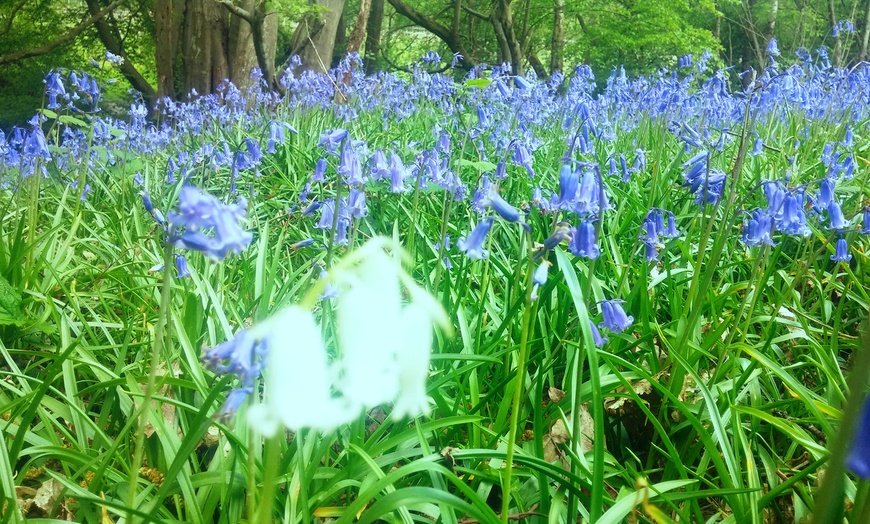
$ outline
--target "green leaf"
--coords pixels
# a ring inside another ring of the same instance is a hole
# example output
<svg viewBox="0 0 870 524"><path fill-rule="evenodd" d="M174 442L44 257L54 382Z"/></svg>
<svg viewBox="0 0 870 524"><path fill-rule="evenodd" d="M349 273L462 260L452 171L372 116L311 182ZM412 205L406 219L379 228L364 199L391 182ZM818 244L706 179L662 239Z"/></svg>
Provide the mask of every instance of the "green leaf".
<svg viewBox="0 0 870 524"><path fill-rule="evenodd" d="M464 83L467 87L476 88L484 88L491 84L491 80L487 78L478 78L476 79L468 80Z"/></svg>
<svg viewBox="0 0 870 524"><path fill-rule="evenodd" d="M465 167L471 167L475 169L480 173L488 171L493 171L496 169L497 165L491 162L485 161L472 161L465 159L460 159L458 162L459 165Z"/></svg>
<svg viewBox="0 0 870 524"><path fill-rule="evenodd" d="M21 296L9 283L5 278L0 277L0 325L18 324L22 322L20 307L21 301Z"/></svg>
<svg viewBox="0 0 870 524"><path fill-rule="evenodd" d="M82 120L77 118L70 115L63 115L56 119L61 123L69 125L75 125L81 127L88 127L88 124Z"/></svg>

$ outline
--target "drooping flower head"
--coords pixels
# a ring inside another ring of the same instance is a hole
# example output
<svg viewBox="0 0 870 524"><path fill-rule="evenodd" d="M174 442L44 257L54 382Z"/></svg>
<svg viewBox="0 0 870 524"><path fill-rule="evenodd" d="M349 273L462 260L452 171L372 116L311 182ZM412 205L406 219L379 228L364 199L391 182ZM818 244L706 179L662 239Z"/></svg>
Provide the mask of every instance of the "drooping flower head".
<svg viewBox="0 0 870 524"><path fill-rule="evenodd" d="M859 478L863 480L870 480L870 396L864 400L860 418L857 420L857 426L848 452L846 458L846 466L850 470Z"/></svg>
<svg viewBox="0 0 870 524"><path fill-rule="evenodd" d="M485 241L494 221L493 217L487 217L480 221L468 237L460 237L456 246L470 258L476 260L488 258L489 252L483 246Z"/></svg>
<svg viewBox="0 0 870 524"><path fill-rule="evenodd" d="M184 233L172 235L171 240L175 246L202 252L215 261L221 261L231 252L239 253L246 249L252 238L252 234L241 229L239 222L247 213L245 199L240 197L238 204L228 205L222 203L214 197L192 186L184 186L181 190L177 212L169 212L168 221L176 228L185 228ZM205 234L205 230L210 230L212 235Z"/></svg>
<svg viewBox="0 0 870 524"><path fill-rule="evenodd" d="M830 257L832 261L841 262L847 262L851 260L852 256L849 252L848 244L845 238L841 237L837 240L835 249L835 253Z"/></svg>
<svg viewBox="0 0 870 524"><path fill-rule="evenodd" d="M614 333L620 333L629 327L633 322L633 317L626 314L622 306L623 301L616 299L606 300L601 302L601 309L603 317L603 321L599 325L600 328L606 328Z"/></svg>

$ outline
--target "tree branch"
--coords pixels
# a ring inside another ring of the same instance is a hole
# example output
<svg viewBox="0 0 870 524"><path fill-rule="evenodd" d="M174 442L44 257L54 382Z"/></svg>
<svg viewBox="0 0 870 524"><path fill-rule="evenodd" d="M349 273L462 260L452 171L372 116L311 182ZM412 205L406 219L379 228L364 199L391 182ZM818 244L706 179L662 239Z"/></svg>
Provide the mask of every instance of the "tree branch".
<svg viewBox="0 0 870 524"><path fill-rule="evenodd" d="M455 38L450 28L445 27L434 19L421 13L401 0L388 0L389 2L399 14L410 20L415 24L425 29L439 38L454 52L462 55L461 66L466 69L469 69L475 65L473 61L463 47L459 39Z"/></svg>
<svg viewBox="0 0 870 524"><path fill-rule="evenodd" d="M0 33L0 37L9 33L13 24L14 19L17 14L23 7L27 2L29 0L21 0L11 11L5 25L4 29Z"/></svg>
<svg viewBox="0 0 870 524"><path fill-rule="evenodd" d="M274 81L273 72L274 65L269 63L269 59L266 55L264 43L264 23L266 15L266 8L264 0L257 3L252 12L246 10L229 0L214 0L219 4L223 6L231 13L246 21L250 25L253 44L259 67L266 83L270 89L276 89L281 90L281 87ZM274 56L272 60L274 63Z"/></svg>
<svg viewBox="0 0 870 524"><path fill-rule="evenodd" d="M35 49L25 50L0 56L0 65L3 65L20 61L31 57L43 55L52 51L56 48L70 42L74 39L86 29L103 19L106 15L129 0L115 0L113 3L96 13L76 26L66 34L43 46Z"/></svg>
<svg viewBox="0 0 870 524"><path fill-rule="evenodd" d="M462 9L469 14L476 17L488 22L491 20L490 16L486 15L467 6L463 4Z"/></svg>
<svg viewBox="0 0 870 524"><path fill-rule="evenodd" d="M125 60L119 67L124 77L129 81L133 88L140 92L144 97L148 103L149 107L153 107L157 95L156 91L129 60L125 52L121 43L112 31L111 27L102 16L93 21L96 28L100 39L107 50L116 55L120 56ZM96 15L99 7L98 0L86 0L87 7L90 12Z"/></svg>

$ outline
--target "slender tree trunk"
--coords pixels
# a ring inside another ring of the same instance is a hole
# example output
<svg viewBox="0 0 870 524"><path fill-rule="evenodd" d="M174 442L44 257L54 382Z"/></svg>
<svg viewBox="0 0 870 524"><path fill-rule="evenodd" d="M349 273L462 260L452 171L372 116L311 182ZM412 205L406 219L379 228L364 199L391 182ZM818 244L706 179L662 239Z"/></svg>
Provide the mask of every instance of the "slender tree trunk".
<svg viewBox="0 0 870 524"><path fill-rule="evenodd" d="M842 47L841 42L843 35L839 35L839 37L834 39L834 49L833 53L834 57L834 66L839 67L842 61L841 52ZM829 21L832 28L837 24L837 18L834 0L828 0L828 9Z"/></svg>
<svg viewBox="0 0 870 524"><path fill-rule="evenodd" d="M369 15L366 32L364 61L365 65L365 71L368 75L374 73L377 67L377 59L380 52L380 42L384 11L384 0L372 0L370 13Z"/></svg>
<svg viewBox="0 0 870 524"><path fill-rule="evenodd" d="M306 23L308 34L302 37L309 41L300 42L302 49L300 55L303 68L319 72L325 72L330 68L340 20L346 0L317 0L316 4L325 9L321 14L322 23L317 31L310 30L315 26L310 21Z"/></svg>
<svg viewBox="0 0 870 524"><path fill-rule="evenodd" d="M371 7L371 0L360 0L360 9L355 21L354 27L348 39L347 44L345 49L347 53L354 53L359 51L365 36Z"/></svg>
<svg viewBox="0 0 870 524"><path fill-rule="evenodd" d="M742 60L743 70L751 68L753 53L759 67L764 67L764 55L758 37L758 33L752 12L757 0L744 0L743 6L745 19L744 29L749 43L744 49Z"/></svg>
<svg viewBox="0 0 870 524"><path fill-rule="evenodd" d="M554 0L554 16L551 46L550 73L563 72L564 60L563 56L565 43L564 24L564 16L565 0Z"/></svg>
<svg viewBox="0 0 870 524"><path fill-rule="evenodd" d="M336 31L335 41L333 47L333 52L331 60L331 67L335 67L344 57L345 53L344 51L347 44L347 29L344 17L340 17Z"/></svg>
<svg viewBox="0 0 870 524"><path fill-rule="evenodd" d="M770 11L770 16L765 33L765 35L768 41L775 36L775 31L779 7L779 0L771 0Z"/></svg>
<svg viewBox="0 0 870 524"><path fill-rule="evenodd" d="M228 46L229 78L237 88L243 89L251 85L250 72L258 63L255 46L258 39L254 34L254 23L250 22L236 14L229 17ZM247 13L253 13L255 6L255 0L233 0L234 4Z"/></svg>
<svg viewBox="0 0 870 524"><path fill-rule="evenodd" d="M519 41L513 27L511 0L496 0L493 12L490 18L500 44L501 52L506 55L504 58L511 62L512 74L519 75L523 74L523 56Z"/></svg>
<svg viewBox="0 0 870 524"><path fill-rule="evenodd" d="M155 60L157 75L157 96L174 98L176 94L175 76L176 64L180 47L181 34L180 30L185 8L185 0L156 0L154 10L155 32Z"/></svg>
<svg viewBox="0 0 870 524"><path fill-rule="evenodd" d="M866 0L865 9L864 25L862 30L861 43L858 60L867 60L868 45L868 41L870 41L870 0Z"/></svg>

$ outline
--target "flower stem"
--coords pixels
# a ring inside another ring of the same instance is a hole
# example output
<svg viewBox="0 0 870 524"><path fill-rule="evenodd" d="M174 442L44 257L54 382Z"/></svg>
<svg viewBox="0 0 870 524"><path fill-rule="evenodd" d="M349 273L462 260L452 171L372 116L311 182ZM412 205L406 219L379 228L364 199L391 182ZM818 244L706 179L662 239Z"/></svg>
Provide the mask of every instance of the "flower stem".
<svg viewBox="0 0 870 524"><path fill-rule="evenodd" d="M532 313L532 275L534 271L534 261L531 253L529 253L526 275L526 297L522 324L522 328L512 402L504 477L503 476L502 497L501 522L507 524L509 520L509 512L510 506L514 449L517 436L517 429L519 422L519 415L522 408L522 395L526 370L526 362L529 350L528 343Z"/></svg>
<svg viewBox="0 0 870 524"><path fill-rule="evenodd" d="M259 513L258 517L256 521L260 524L269 524L272 520L272 512L274 504L275 488L280 457L280 440L285 437L282 429L275 436L269 437L266 441L266 448L263 459L264 467L263 483L261 493Z"/></svg>
<svg viewBox="0 0 870 524"><path fill-rule="evenodd" d="M156 385L157 371L164 344L165 330L170 304L170 295L172 280L172 249L168 242L168 235L164 235L164 242L163 276L157 322L154 333L149 371L145 392L137 414L138 424L135 439L134 451L130 474L128 497L128 515L127 522L134 523L132 509L136 507L136 496L138 479L144 453L145 429L148 422L149 409Z"/></svg>
<svg viewBox="0 0 870 524"><path fill-rule="evenodd" d="M845 460L855 428L861 415L866 386L870 372L870 319L867 320L862 338L863 342L856 352L854 366L847 380L848 398L844 407L839 429L829 441L829 458L823 481L819 490L814 496L815 506L812 519L813 524L843 521Z"/></svg>

